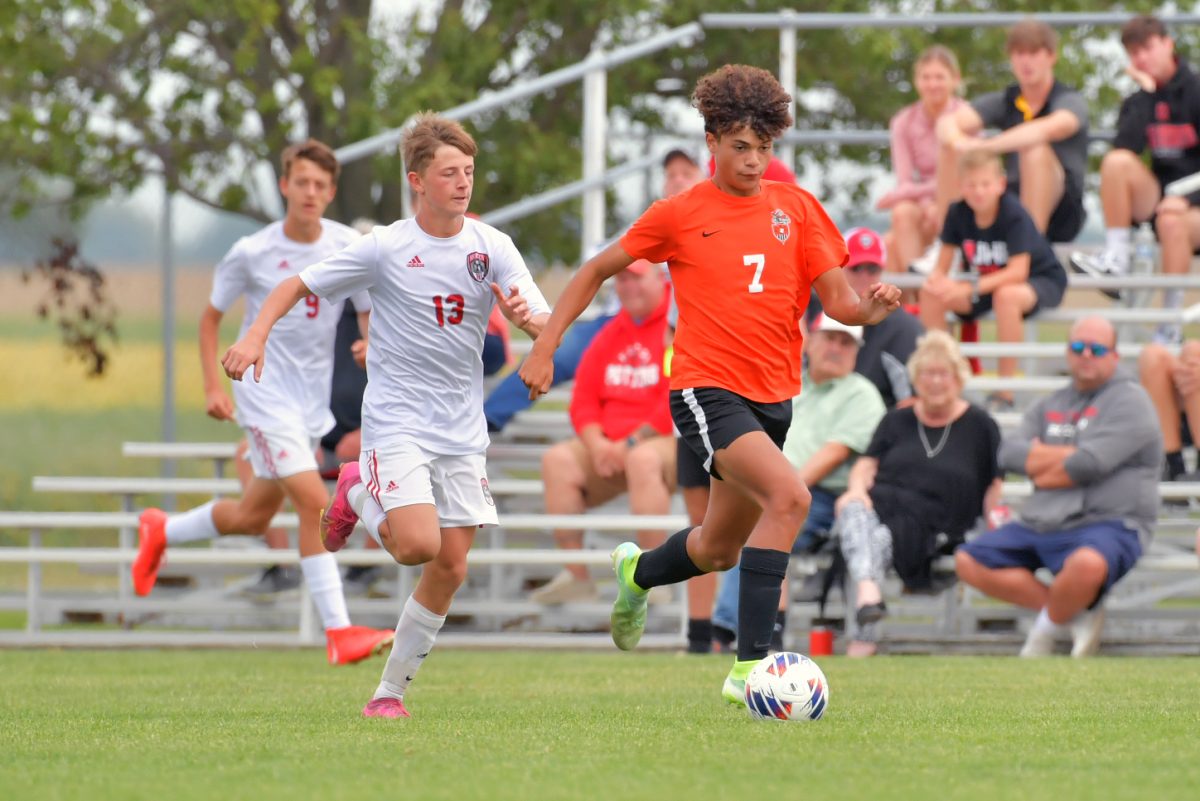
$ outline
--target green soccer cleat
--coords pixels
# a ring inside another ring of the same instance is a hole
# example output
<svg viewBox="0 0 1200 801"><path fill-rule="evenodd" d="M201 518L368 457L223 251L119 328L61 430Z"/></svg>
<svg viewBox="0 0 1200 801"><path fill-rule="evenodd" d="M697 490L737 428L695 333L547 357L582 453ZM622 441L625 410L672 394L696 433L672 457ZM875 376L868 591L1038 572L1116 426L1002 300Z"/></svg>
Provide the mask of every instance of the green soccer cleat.
<svg viewBox="0 0 1200 801"><path fill-rule="evenodd" d="M722 696L729 704L742 707L746 707L745 690L746 680L752 668L757 664L759 660L746 660L744 661L736 661L724 681L722 688Z"/></svg>
<svg viewBox="0 0 1200 801"><path fill-rule="evenodd" d="M619 649L628 651L636 647L644 630L647 616L647 599L648 591L637 586L632 579L642 550L633 542L623 542L612 553L613 568L617 578L618 592L611 615L611 632L613 641Z"/></svg>

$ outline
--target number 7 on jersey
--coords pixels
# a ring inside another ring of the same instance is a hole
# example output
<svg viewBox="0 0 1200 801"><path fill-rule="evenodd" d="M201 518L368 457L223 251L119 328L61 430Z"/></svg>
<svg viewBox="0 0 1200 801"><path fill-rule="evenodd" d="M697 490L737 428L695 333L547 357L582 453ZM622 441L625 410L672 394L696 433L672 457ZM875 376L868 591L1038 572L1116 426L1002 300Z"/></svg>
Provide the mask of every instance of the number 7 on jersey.
<svg viewBox="0 0 1200 801"><path fill-rule="evenodd" d="M760 282L765 265L765 254L747 254L743 256L744 266L751 266L755 267L755 272L752 280L748 288L748 293L753 294L764 292L764 285Z"/></svg>

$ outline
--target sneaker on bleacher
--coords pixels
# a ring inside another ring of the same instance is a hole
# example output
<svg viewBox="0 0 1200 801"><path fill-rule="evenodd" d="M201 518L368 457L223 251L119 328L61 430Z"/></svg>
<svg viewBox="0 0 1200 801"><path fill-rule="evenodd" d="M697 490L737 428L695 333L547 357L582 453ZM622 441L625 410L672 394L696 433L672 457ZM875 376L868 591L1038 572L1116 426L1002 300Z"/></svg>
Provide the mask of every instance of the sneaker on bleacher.
<svg viewBox="0 0 1200 801"><path fill-rule="evenodd" d="M243 589L243 594L251 599L262 602L271 602L296 597L300 589L301 577L298 568L287 566L276 565L268 568L262 573L256 582Z"/></svg>
<svg viewBox="0 0 1200 801"><path fill-rule="evenodd" d="M1174 323L1162 323L1157 326L1152 340L1156 344L1168 346L1175 346L1182 345L1183 341L1182 327L1178 324Z"/></svg>
<svg viewBox="0 0 1200 801"><path fill-rule="evenodd" d="M538 604L553 605L576 602L594 601L598 596L596 585L592 579L579 579L569 571L564 569L557 574L546 584L530 593L530 600Z"/></svg>
<svg viewBox="0 0 1200 801"><path fill-rule="evenodd" d="M1080 251L1072 251L1069 261L1071 266L1078 273L1100 278L1125 276L1129 270L1129 262L1128 257L1123 259L1108 248L1093 254ZM1123 290L1117 289L1102 289L1101 292L1113 300L1122 300L1124 296Z"/></svg>
<svg viewBox="0 0 1200 801"><path fill-rule="evenodd" d="M1071 657L1081 658L1093 655L1098 651L1104 622L1104 609L1102 605L1092 610L1080 613L1071 623L1071 631L1073 642Z"/></svg>
<svg viewBox="0 0 1200 801"><path fill-rule="evenodd" d="M365 597L370 596L373 586L384 578L382 567L377 565L355 565L348 568L343 576L343 592L346 597Z"/></svg>
<svg viewBox="0 0 1200 801"><path fill-rule="evenodd" d="M933 244L920 256L909 264L908 268L910 272L926 276L930 275L936 265L942 243L936 239ZM950 273L957 272L961 262L961 254L958 248L954 248L950 268Z"/></svg>

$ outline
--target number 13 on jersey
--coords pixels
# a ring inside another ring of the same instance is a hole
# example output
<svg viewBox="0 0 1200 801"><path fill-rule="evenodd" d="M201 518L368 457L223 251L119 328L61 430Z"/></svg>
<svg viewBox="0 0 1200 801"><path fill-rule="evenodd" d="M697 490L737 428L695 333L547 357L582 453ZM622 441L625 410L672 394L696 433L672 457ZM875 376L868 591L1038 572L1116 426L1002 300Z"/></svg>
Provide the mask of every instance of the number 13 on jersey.
<svg viewBox="0 0 1200 801"><path fill-rule="evenodd" d="M764 291L764 286L761 282L762 275L765 265L765 254L747 254L743 256L744 266L751 266L755 268L753 278L748 287L749 294L756 294Z"/></svg>

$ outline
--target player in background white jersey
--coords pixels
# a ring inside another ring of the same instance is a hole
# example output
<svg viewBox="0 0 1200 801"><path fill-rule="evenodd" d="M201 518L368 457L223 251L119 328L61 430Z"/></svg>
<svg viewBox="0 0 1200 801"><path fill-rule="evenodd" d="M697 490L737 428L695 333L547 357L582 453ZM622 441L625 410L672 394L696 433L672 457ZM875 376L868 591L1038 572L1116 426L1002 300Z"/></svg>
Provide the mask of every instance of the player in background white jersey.
<svg viewBox="0 0 1200 801"><path fill-rule="evenodd" d="M246 432L254 476L240 500L215 500L172 517L157 509L146 509L139 520L139 553L131 569L136 593L145 596L152 590L167 546L213 538L223 534L263 534L286 495L299 517L299 545L302 573L326 631L328 659L332 665L355 662L380 651L391 641L393 633L350 624L336 559L322 545L319 523L322 508L329 503L329 494L319 474L315 456L316 441L335 424L329 406L335 330L344 302L329 302L311 294L279 324L269 350L273 371L264 382L235 382L232 401L224 391L217 369L218 328L224 314L240 296L246 299L243 336L271 291L304 268L340 251L361 236L348 226L321 218L335 194L339 165L329 146L312 139L284 150L279 188L286 202L286 218L238 241L217 267L211 296L200 322L200 346L208 413L219 419L235 419ZM371 305L365 291L353 298L363 326Z"/></svg>
<svg viewBox="0 0 1200 801"><path fill-rule="evenodd" d="M273 324L310 292L336 300L368 288L372 303L367 356L368 382L363 407L361 461L343 466L332 506L321 519L325 547L335 551L343 545L359 519L401 565L425 565L420 579L402 613L380 685L362 713L367 717L409 717L402 697L429 651L467 571L466 557L477 527L497 524L495 505L487 486L485 455L488 439L482 408L482 346L490 310L499 302L505 316L532 337L538 336L550 310L510 238L486 224L465 217L473 186L475 142L457 122L423 113L404 135L403 150L409 184L419 197L417 216L379 228L340 253L283 282L267 299L257 319L222 360L227 373L236 380L252 367L256 377L272 370L269 353L264 371L264 347Z"/></svg>

